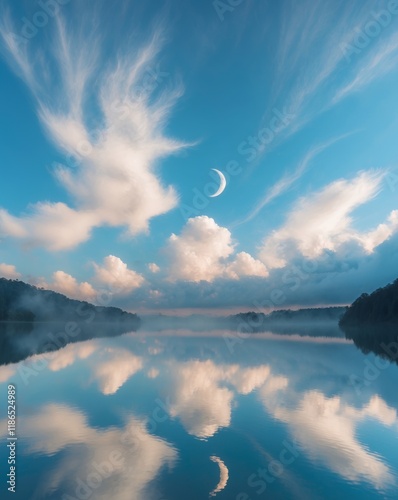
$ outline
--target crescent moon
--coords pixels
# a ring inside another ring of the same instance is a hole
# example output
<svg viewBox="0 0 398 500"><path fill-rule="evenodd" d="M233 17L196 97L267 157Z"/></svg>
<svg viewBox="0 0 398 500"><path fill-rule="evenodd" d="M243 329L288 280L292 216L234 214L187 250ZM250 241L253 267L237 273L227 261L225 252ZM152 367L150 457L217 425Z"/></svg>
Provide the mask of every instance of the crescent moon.
<svg viewBox="0 0 398 500"><path fill-rule="evenodd" d="M211 497L216 495L216 494L224 489L227 485L229 477L229 471L225 464L224 463L219 457L215 456L210 456L210 460L218 464L220 471L220 478L219 482L216 487L210 494Z"/></svg>
<svg viewBox="0 0 398 500"><path fill-rule="evenodd" d="M210 195L210 197L216 197L220 195L225 189L227 183L224 174L220 171L216 169L211 169L217 173L220 179L220 185L218 189L214 194Z"/></svg>

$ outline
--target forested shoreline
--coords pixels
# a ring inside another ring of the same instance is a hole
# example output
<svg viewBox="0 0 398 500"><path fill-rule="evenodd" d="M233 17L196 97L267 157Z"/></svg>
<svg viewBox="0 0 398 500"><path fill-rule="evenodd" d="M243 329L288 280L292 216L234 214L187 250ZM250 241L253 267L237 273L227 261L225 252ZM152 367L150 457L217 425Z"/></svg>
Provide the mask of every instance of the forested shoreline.
<svg viewBox="0 0 398 500"><path fill-rule="evenodd" d="M0 322L22 322L31 323L69 321L92 323L92 322L129 324L133 330L138 329L141 319L135 314L126 312L119 308L96 306L87 302L71 299L59 293L39 288L17 280L8 280L0 277Z"/></svg>

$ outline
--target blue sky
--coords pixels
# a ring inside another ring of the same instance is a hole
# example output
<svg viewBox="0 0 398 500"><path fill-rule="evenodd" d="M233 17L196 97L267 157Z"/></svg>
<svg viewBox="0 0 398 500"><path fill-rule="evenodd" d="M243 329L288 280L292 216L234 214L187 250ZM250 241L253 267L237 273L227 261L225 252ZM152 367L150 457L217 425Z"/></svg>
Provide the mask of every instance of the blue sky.
<svg viewBox="0 0 398 500"><path fill-rule="evenodd" d="M350 303L361 291L369 291L396 278L394 270L398 224L397 200L398 178L397 152L398 1L291 1L157 1L145 6L133 1L119 1L117 10L103 2L44 1L40 2L2 2L0 84L2 106L0 134L3 187L0 200L0 273L7 278L18 278L96 303L103 288L112 294L112 303L130 309L172 311L247 309L279 307ZM212 172L215 167L228 179L224 193L212 199L219 182Z"/></svg>

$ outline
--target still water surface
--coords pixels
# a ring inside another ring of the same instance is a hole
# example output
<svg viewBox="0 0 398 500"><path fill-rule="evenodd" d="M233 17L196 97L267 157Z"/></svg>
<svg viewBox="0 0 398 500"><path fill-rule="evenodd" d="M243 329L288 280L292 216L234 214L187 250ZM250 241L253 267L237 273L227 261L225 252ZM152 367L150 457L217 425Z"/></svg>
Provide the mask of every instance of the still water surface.
<svg viewBox="0 0 398 500"><path fill-rule="evenodd" d="M18 406L17 493L12 496L6 489L7 452L5 440L7 433L5 415L1 415L0 430L3 444L0 453L2 475L1 498L28 499L200 500L209 498L235 500L398 499L398 367L371 354L365 355L345 338L309 337L263 334L238 340L232 332L195 333L187 331L157 333L140 332L70 344L51 354L34 355L21 362L0 366L0 393L5 402L8 383L16 384Z"/></svg>

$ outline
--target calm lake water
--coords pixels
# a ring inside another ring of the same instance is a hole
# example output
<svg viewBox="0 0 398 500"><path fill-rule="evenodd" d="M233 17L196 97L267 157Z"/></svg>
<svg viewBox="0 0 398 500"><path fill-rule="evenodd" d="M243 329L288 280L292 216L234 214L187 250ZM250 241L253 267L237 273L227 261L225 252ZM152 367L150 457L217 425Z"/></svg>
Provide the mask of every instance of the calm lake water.
<svg viewBox="0 0 398 500"><path fill-rule="evenodd" d="M345 338L309 337L263 334L241 339L231 332L194 333L187 331L157 333L141 332L74 343L50 354L34 355L21 362L0 366L1 397L6 404L8 383L15 384L17 393L17 494L7 492L6 479L8 450L6 446L7 429L4 411L1 416L1 498L30 499L198 500L212 498L234 500L280 499L398 499L398 366L371 354L365 355ZM14 354L32 335L20 335Z"/></svg>

